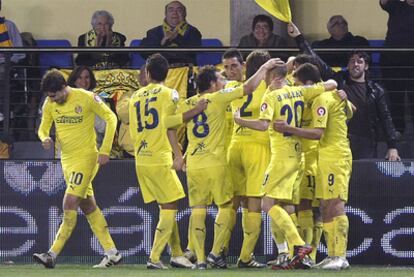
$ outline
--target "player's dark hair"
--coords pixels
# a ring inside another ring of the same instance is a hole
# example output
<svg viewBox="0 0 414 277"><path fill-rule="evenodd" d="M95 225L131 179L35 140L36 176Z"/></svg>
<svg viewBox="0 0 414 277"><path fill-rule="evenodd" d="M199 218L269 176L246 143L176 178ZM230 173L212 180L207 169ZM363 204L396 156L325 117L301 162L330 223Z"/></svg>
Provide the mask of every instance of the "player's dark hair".
<svg viewBox="0 0 414 277"><path fill-rule="evenodd" d="M148 72L151 79L158 82L161 82L165 80L167 76L169 67L168 61L161 55L161 54L157 53L152 55L147 59L146 64L146 71Z"/></svg>
<svg viewBox="0 0 414 277"><path fill-rule="evenodd" d="M278 65L274 67L268 71L268 74L273 74L280 78L281 77L285 78L287 74L287 65L285 64L281 65Z"/></svg>
<svg viewBox="0 0 414 277"><path fill-rule="evenodd" d="M311 55L304 54L300 54L295 57L294 62L297 66L307 63L313 64L317 66L317 62L316 61Z"/></svg>
<svg viewBox="0 0 414 277"><path fill-rule="evenodd" d="M201 68L197 77L196 82L198 88L200 93L201 93L208 90L211 86L211 82L216 82L217 78L216 73L217 71L215 67L211 65L206 65Z"/></svg>
<svg viewBox="0 0 414 277"><path fill-rule="evenodd" d="M255 16L253 20L252 26L252 30L254 30L257 23L260 22L264 22L268 24L270 31L273 31L273 23L272 19L269 16L262 14Z"/></svg>
<svg viewBox="0 0 414 277"><path fill-rule="evenodd" d="M222 56L222 60L226 59L237 58L238 62L241 64L243 64L243 57L239 50L233 48L231 49L226 50Z"/></svg>
<svg viewBox="0 0 414 277"><path fill-rule="evenodd" d="M354 51L352 52L351 52L348 58L348 62L355 54L358 58L362 58L368 66L371 62L371 58L370 55L363 51Z"/></svg>
<svg viewBox="0 0 414 277"><path fill-rule="evenodd" d="M54 69L47 72L46 73L43 77L41 83L41 91L45 93L55 93L58 91L62 90L67 84L65 79L63 75L58 70Z"/></svg>
<svg viewBox="0 0 414 277"><path fill-rule="evenodd" d="M80 76L84 70L88 71L90 78L90 87L85 89L89 90L93 90L96 87L97 83L95 76L91 68L87 66L77 66L71 73L69 77L68 78L67 84L72 87L76 87L75 83L76 81Z"/></svg>
<svg viewBox="0 0 414 277"><path fill-rule="evenodd" d="M254 51L250 53L247 57L246 62L246 79L248 79L255 74L262 65L268 61L271 57L268 51L264 50L254 50Z"/></svg>
<svg viewBox="0 0 414 277"><path fill-rule="evenodd" d="M315 83L319 82L321 79L321 75L319 70L317 66L314 65L309 63L305 63L297 67L292 75L304 84L308 81Z"/></svg>

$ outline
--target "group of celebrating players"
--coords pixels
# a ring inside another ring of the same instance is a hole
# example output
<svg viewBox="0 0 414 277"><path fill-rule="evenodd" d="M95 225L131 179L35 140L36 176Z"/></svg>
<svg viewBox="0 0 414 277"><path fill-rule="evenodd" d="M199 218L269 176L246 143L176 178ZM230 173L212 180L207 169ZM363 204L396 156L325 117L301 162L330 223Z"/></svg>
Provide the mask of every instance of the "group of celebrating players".
<svg viewBox="0 0 414 277"><path fill-rule="evenodd" d="M347 100L345 92L336 90L337 84L334 80L321 81L320 73L312 58L303 54L291 59L286 63L277 58L271 58L267 51L256 50L249 54L245 64L239 51L231 49L223 54L224 75L211 65L202 67L197 76L198 94L180 103L178 92L163 85L170 65L161 54L154 54L147 59L145 69L148 85L135 92L129 102L130 133L134 143L136 171L144 203L156 201L160 209L159 218L147 267L151 269L168 269L159 258L168 243L171 254L170 264L174 267L206 269L208 264L215 268L227 268L226 257L238 207L242 207L243 242L237 266L241 268L261 268L267 266L254 259L254 249L261 231L261 210L270 217L273 238L278 248L278 258L267 263L273 269L345 269L350 266L345 257L349 224L344 208L348 195L348 184L352 167L352 157L348 142L346 121L352 117L354 106ZM53 122L62 150L61 161L67 188L63 202L64 217L49 252L33 255L35 260L49 268L54 268L57 257L75 227L78 207L84 212L93 231L105 251L103 260L93 267L106 268L120 262L122 258L110 236L105 218L96 203L91 183L100 165L106 164L116 127L116 117L108 107L90 91L68 87L61 73L52 70L43 77L42 90L49 96L44 104L39 136L45 149L53 146L49 131ZM187 249L182 251L176 218L178 201L186 196L175 171L186 170L190 211ZM214 225L214 241L210 253L205 256L206 220L207 207L213 203L219 208ZM96 148L93 124L95 113L107 122L104 140L99 152ZM323 232L329 256L316 265L316 252ZM188 146L184 155L177 140L177 130L186 124Z"/></svg>

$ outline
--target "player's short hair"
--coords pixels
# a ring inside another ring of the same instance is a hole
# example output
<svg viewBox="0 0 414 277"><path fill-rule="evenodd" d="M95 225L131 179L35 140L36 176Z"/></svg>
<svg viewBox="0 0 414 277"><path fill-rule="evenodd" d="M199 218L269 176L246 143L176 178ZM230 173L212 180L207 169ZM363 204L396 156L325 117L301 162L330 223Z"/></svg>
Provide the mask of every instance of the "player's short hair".
<svg viewBox="0 0 414 277"><path fill-rule="evenodd" d="M210 65L206 65L201 68L197 77L196 82L199 92L203 92L208 90L211 86L211 82L216 82L217 80L217 75L216 77L217 70L214 66Z"/></svg>
<svg viewBox="0 0 414 277"><path fill-rule="evenodd" d="M109 12L105 10L98 10L94 12L92 16L91 23L92 27L95 27L96 25L96 21L99 16L103 16L107 18L110 25L112 27L114 23L114 19L113 15Z"/></svg>
<svg viewBox="0 0 414 277"><path fill-rule="evenodd" d="M286 64L282 64L284 65L277 65L268 71L268 74L274 74L275 76L285 78L287 75L288 69Z"/></svg>
<svg viewBox="0 0 414 277"><path fill-rule="evenodd" d="M309 63L305 63L297 67L292 75L304 84L308 81L312 81L314 83L320 82L321 78L321 75L319 70L317 66L314 65Z"/></svg>
<svg viewBox="0 0 414 277"><path fill-rule="evenodd" d="M252 30L254 30L257 23L260 22L264 22L268 24L270 31L273 31L273 23L272 19L269 16L262 14L255 16L252 23Z"/></svg>
<svg viewBox="0 0 414 277"><path fill-rule="evenodd" d="M43 77L41 83L41 91L45 93L49 92L54 93L61 90L65 87L66 87L67 83L62 73L55 69L54 69L47 71L45 75Z"/></svg>
<svg viewBox="0 0 414 277"><path fill-rule="evenodd" d="M167 59L160 54L156 53L152 55L146 60L146 64L145 68L148 73L153 80L160 82L164 81L166 78L168 73L169 65Z"/></svg>
<svg viewBox="0 0 414 277"><path fill-rule="evenodd" d="M233 48L225 51L222 56L222 60L226 59L237 58L238 62L241 64L243 64L243 57L239 50Z"/></svg>
<svg viewBox="0 0 414 277"><path fill-rule="evenodd" d="M359 58L362 58L365 62L365 63L369 65L371 63L371 59L370 55L363 51L357 51L359 50L355 51L354 51L349 54L348 60L349 62L349 59L355 55Z"/></svg>
<svg viewBox="0 0 414 277"><path fill-rule="evenodd" d="M311 56L312 55L304 54L300 54L295 57L294 62L297 66L307 63L311 63L312 64L317 65L316 59Z"/></svg>
<svg viewBox="0 0 414 277"><path fill-rule="evenodd" d="M72 87L76 87L75 83L76 81L80 76L84 70L88 71L88 72L90 76L90 87L86 89L88 90L92 90L96 87L97 83L95 76L91 68L87 66L82 66L77 66L71 73L68 78L67 83L68 85Z"/></svg>
<svg viewBox="0 0 414 277"><path fill-rule="evenodd" d="M246 79L247 79L254 75L262 65L272 58L271 57L268 51L264 50L254 50L247 56L246 63Z"/></svg>

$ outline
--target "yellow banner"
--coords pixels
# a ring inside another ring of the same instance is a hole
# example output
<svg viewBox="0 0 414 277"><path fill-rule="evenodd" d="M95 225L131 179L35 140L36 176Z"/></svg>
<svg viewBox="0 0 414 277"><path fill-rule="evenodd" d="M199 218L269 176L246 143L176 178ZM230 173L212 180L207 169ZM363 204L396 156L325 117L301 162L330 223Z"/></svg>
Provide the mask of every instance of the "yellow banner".
<svg viewBox="0 0 414 277"><path fill-rule="evenodd" d="M255 0L257 4L263 8L265 10L280 20L288 23L292 21L291 11L290 7L289 0Z"/></svg>

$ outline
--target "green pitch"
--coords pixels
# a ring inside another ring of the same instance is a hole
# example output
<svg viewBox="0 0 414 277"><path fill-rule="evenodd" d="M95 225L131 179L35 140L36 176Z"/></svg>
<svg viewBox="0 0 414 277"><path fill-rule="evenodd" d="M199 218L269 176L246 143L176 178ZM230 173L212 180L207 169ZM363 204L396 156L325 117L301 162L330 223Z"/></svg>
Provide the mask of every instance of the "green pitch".
<svg viewBox="0 0 414 277"><path fill-rule="evenodd" d="M120 277L159 276L174 277L183 276L188 277L192 276L215 277L228 277L232 276L236 277L247 276L265 277L270 276L274 277L276 274L283 277L318 276L326 276L345 277L349 276L380 277L397 277L414 276L414 267L370 267L354 266L349 270L337 272L330 271L310 270L305 271L301 270L289 271L274 271L269 269L257 270L240 270L234 267L227 270L217 270L209 269L205 271L173 269L161 271L147 270L144 265L121 265L107 269L93 269L88 265L80 265L58 264L55 269L45 269L41 266L35 265L0 265L0 276L9 277L19 276L28 277L46 277L50 276L85 277L95 277L115 276Z"/></svg>

